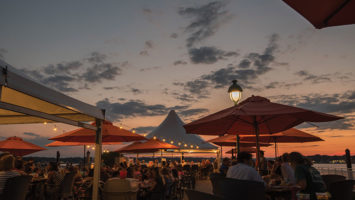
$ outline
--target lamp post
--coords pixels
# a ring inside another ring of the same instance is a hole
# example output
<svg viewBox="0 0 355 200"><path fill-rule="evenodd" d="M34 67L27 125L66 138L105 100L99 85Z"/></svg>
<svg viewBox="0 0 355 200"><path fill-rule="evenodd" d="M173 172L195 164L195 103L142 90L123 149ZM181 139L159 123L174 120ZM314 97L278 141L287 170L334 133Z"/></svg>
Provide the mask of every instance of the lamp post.
<svg viewBox="0 0 355 200"><path fill-rule="evenodd" d="M237 80L233 80L232 83L233 84L229 87L228 92L230 96L230 98L234 103L236 107L237 105L240 100L241 99L243 90L242 91L241 85L240 87L237 83ZM240 144L240 139L239 135L236 135L236 155L238 155L240 151L239 142Z"/></svg>

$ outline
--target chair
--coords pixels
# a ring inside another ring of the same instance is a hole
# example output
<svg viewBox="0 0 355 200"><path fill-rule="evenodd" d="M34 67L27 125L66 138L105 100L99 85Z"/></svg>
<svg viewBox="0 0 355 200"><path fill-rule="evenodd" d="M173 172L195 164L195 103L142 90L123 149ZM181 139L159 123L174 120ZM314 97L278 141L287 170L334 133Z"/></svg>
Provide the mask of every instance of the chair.
<svg viewBox="0 0 355 200"><path fill-rule="evenodd" d="M346 179L345 176L333 174L329 174L327 175L322 175L322 178L325 184L326 184L326 188L329 189L330 185L334 182L344 181Z"/></svg>
<svg viewBox="0 0 355 200"><path fill-rule="evenodd" d="M336 182L331 183L328 190L331 194L332 198L330 199L335 200L352 200L352 199L353 194L352 193L355 182L355 180L346 180L342 181Z"/></svg>
<svg viewBox="0 0 355 200"><path fill-rule="evenodd" d="M220 196L221 196L227 199L240 200L264 200L266 199L265 194L265 187L263 182L251 181L247 180L243 180L228 178L216 178L215 180L215 184L218 188L214 188L215 195Z"/></svg>
<svg viewBox="0 0 355 200"><path fill-rule="evenodd" d="M198 191L194 190L186 190L186 193L189 200L225 200L223 199L225 198L221 197L214 195Z"/></svg>
<svg viewBox="0 0 355 200"><path fill-rule="evenodd" d="M108 179L104 186L103 194L104 200L136 200L137 196L137 192L134 187L133 189L129 180L116 178L110 178L112 179Z"/></svg>
<svg viewBox="0 0 355 200"><path fill-rule="evenodd" d="M215 179L221 178L225 178L224 175L223 175L219 173L212 173L210 176L210 180L212 184L213 191L213 195L214 194L222 193L219 191L221 190L219 186L220 185L217 185L218 180Z"/></svg>
<svg viewBox="0 0 355 200"><path fill-rule="evenodd" d="M59 187L60 200L61 199L65 199L74 197L73 196L73 192L74 178L75 174L73 173L66 173L64 177L62 182Z"/></svg>
<svg viewBox="0 0 355 200"><path fill-rule="evenodd" d="M6 181L5 186L3 192L3 196L2 194L1 199L8 200L25 200L26 196L28 192L29 187L32 176L15 176L17 177L10 178Z"/></svg>

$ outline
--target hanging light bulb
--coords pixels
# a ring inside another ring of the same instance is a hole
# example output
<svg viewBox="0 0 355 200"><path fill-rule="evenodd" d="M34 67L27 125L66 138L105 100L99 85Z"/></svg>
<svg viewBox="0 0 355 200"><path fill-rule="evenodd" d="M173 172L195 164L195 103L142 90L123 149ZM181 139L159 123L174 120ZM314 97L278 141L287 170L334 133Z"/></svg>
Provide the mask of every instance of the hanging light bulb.
<svg viewBox="0 0 355 200"><path fill-rule="evenodd" d="M173 144L175 142L172 141L169 143Z"/></svg>
<svg viewBox="0 0 355 200"><path fill-rule="evenodd" d="M167 140L163 139L163 143L164 142Z"/></svg>
<svg viewBox="0 0 355 200"><path fill-rule="evenodd" d="M95 147L92 147L92 150L95 150Z"/></svg>
<svg viewBox="0 0 355 200"><path fill-rule="evenodd" d="M133 128L132 133L136 133L136 129L135 131Z"/></svg>
<svg viewBox="0 0 355 200"><path fill-rule="evenodd" d="M56 126L54 126L53 131L57 131L58 130Z"/></svg>
<svg viewBox="0 0 355 200"><path fill-rule="evenodd" d="M187 147L187 144L184 144L184 147Z"/></svg>
<svg viewBox="0 0 355 200"><path fill-rule="evenodd" d="M85 146L88 148L90 148L90 145Z"/></svg>
<svg viewBox="0 0 355 200"><path fill-rule="evenodd" d="M45 125L47 125L47 122L45 121L42 123Z"/></svg>
<svg viewBox="0 0 355 200"><path fill-rule="evenodd" d="M178 145L181 145L181 142L178 142Z"/></svg>
<svg viewBox="0 0 355 200"><path fill-rule="evenodd" d="M191 148L193 148L193 145L190 145Z"/></svg>
<svg viewBox="0 0 355 200"><path fill-rule="evenodd" d="M153 138L155 141L157 139L155 135Z"/></svg>
<svg viewBox="0 0 355 200"><path fill-rule="evenodd" d="M196 146L197 149L199 149L199 146Z"/></svg>

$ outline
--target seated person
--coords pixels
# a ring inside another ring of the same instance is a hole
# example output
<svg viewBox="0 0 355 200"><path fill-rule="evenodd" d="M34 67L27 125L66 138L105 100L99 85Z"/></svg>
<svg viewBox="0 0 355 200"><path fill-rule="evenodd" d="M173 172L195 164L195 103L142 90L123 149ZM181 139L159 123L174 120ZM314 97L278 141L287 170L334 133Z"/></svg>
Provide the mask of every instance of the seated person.
<svg viewBox="0 0 355 200"><path fill-rule="evenodd" d="M296 182L293 168L289 165L289 155L288 153L284 153L281 157L282 162L281 163L281 171L283 179L284 182L288 184L295 184Z"/></svg>
<svg viewBox="0 0 355 200"><path fill-rule="evenodd" d="M1 156L0 161L0 194L2 194L4 188L7 180L10 178L18 176L21 174L15 171L14 172L15 161L15 157L10 154L6 153L6 156L5 154Z"/></svg>
<svg viewBox="0 0 355 200"><path fill-rule="evenodd" d="M230 168L231 163L229 158L224 158L222 162L222 164L219 170L222 175L226 176L226 174L228 170L229 166Z"/></svg>
<svg viewBox="0 0 355 200"><path fill-rule="evenodd" d="M310 199L312 200L316 200L316 194L314 193L318 192L320 193L326 191L324 182L323 181L319 173L316 169L311 167L307 162L303 155L297 152L293 152L289 154L289 159L292 167L294 168L295 172L295 176L296 184L300 186L301 188L301 192L303 193L310 194Z"/></svg>
<svg viewBox="0 0 355 200"><path fill-rule="evenodd" d="M238 155L237 160L237 164L233 166L229 167L229 168L226 175L227 178L232 178L242 180L248 180L261 182L265 183L262 178L256 170L255 168L251 167L252 165L252 156L250 153L244 152L240 152Z"/></svg>

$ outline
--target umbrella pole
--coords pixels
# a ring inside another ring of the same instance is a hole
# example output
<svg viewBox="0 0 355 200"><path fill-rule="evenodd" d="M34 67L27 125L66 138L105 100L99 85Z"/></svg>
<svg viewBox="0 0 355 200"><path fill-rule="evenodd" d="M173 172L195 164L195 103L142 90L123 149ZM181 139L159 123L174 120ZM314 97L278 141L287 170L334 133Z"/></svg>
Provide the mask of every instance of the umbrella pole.
<svg viewBox="0 0 355 200"><path fill-rule="evenodd" d="M276 139L274 139L275 153L275 162L277 158L277 146Z"/></svg>
<svg viewBox="0 0 355 200"><path fill-rule="evenodd" d="M103 121L97 119L96 122L97 131L96 132L95 153L94 173L93 184L93 191L92 200L97 200L98 198L98 194L100 175L101 156L102 140L102 125Z"/></svg>
<svg viewBox="0 0 355 200"><path fill-rule="evenodd" d="M84 157L83 164L83 168L85 168L86 164L86 160L85 155L86 157L85 153L86 155L86 145L84 145L84 155L83 159Z"/></svg>
<svg viewBox="0 0 355 200"><path fill-rule="evenodd" d="M240 149L240 136L238 135L236 135L236 158L238 153L239 155Z"/></svg>
<svg viewBox="0 0 355 200"><path fill-rule="evenodd" d="M163 155L163 151L162 148L160 152L161 152L160 158L161 156L161 162L162 160Z"/></svg>
<svg viewBox="0 0 355 200"><path fill-rule="evenodd" d="M138 152L136 155L136 163L138 163Z"/></svg>
<svg viewBox="0 0 355 200"><path fill-rule="evenodd" d="M257 149L256 156L256 165L255 165L257 170L259 171L260 165L259 167L260 163L260 151L259 136L259 129L258 124L256 120L256 116L254 116L254 126L256 138L256 151Z"/></svg>

